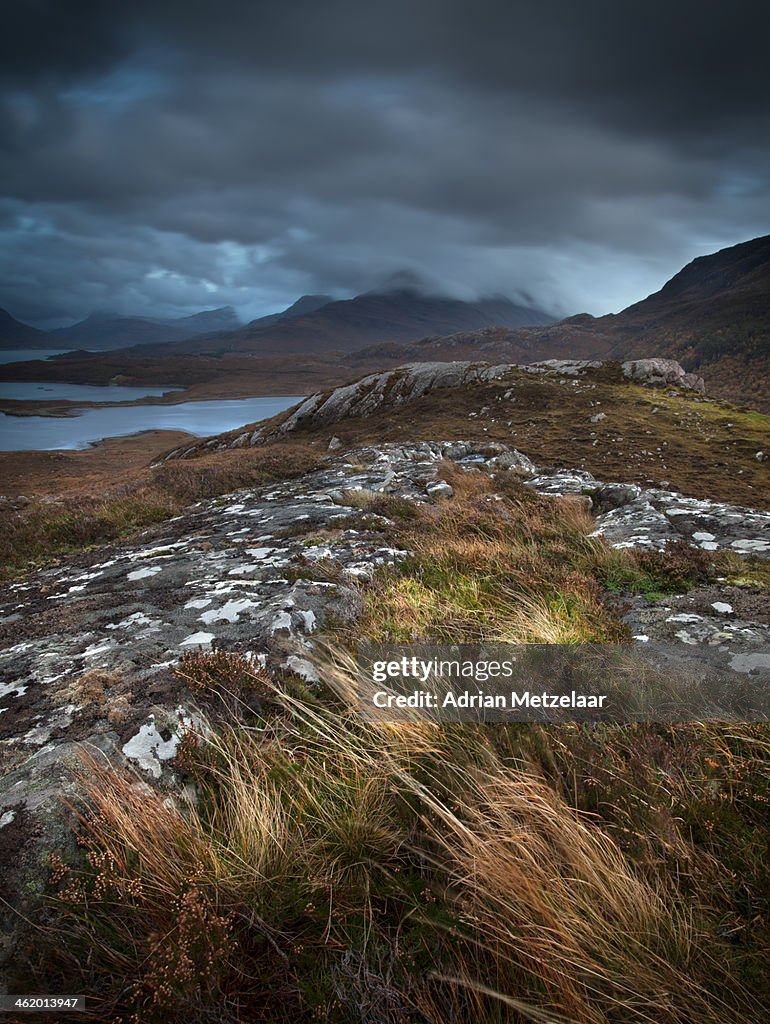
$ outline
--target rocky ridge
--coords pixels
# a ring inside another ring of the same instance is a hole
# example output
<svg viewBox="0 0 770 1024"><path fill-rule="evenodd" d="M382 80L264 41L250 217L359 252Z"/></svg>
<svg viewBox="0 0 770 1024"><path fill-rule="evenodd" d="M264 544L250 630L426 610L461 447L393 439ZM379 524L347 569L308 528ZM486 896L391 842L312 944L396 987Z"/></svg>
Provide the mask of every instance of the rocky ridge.
<svg viewBox="0 0 770 1024"><path fill-rule="evenodd" d="M371 374L349 384L312 395L287 412L282 419L267 426L252 425L240 431L173 450L165 458L185 458L202 451L244 447L264 443L302 428L314 429L329 426L348 418L360 418L408 404L437 389L469 387L476 383L504 378L510 371L522 369L530 373L577 377L605 367L615 369L618 377L654 387L677 387L705 393L703 378L687 373L676 361L661 359L632 360L621 364L611 364L596 360L559 360L553 359L523 365L512 363L491 364L467 361L409 363L391 370Z"/></svg>

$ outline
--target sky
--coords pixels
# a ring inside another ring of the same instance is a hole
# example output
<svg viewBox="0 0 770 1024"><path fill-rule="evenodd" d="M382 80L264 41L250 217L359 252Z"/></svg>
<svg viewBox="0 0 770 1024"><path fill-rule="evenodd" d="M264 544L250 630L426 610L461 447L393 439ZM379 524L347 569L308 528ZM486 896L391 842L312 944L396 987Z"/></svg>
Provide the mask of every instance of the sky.
<svg viewBox="0 0 770 1024"><path fill-rule="evenodd" d="M699 255L770 232L770 8L763 2L564 0L191 0L5 0L0 60L0 307L39 327L70 323L98 310L146 316L184 316L205 308L232 304L244 320L283 308L305 292L346 296L381 287L395 274L414 274L426 291L466 298L502 294L557 314L614 312L656 290L685 263Z"/></svg>

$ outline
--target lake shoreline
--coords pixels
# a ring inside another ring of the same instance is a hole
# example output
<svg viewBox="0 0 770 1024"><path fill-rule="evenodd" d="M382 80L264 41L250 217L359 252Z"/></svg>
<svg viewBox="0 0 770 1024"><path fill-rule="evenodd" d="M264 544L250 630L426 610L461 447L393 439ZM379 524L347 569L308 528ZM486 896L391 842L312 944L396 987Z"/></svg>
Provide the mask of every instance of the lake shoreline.
<svg viewBox="0 0 770 1024"><path fill-rule="evenodd" d="M172 392L168 392L162 396L145 396L131 400L106 401L97 401L54 399L0 399L0 413L15 417L41 416L55 418L69 418L76 417L89 409L133 407L137 406L174 405L207 401L220 396L206 396L186 397L187 388ZM247 394L240 396L227 396L235 398L283 397Z"/></svg>
<svg viewBox="0 0 770 1024"><path fill-rule="evenodd" d="M42 416L56 418L66 418L77 417L84 411L91 409L145 406L169 406L219 400L241 400L263 398L283 399L290 396L291 386L295 381L280 380L259 385L253 378L239 384L229 379L225 381L215 381L205 384L182 385L178 384L165 384L157 386L169 388L161 395L144 395L132 399L104 400L40 398L18 399L0 397L0 412L13 417ZM54 383L49 381L29 381L29 385ZM72 386L90 386L77 383Z"/></svg>
<svg viewBox="0 0 770 1024"><path fill-rule="evenodd" d="M246 424L268 419L304 400L304 395L261 395L242 398L210 399L165 402L149 399L127 402L59 403L60 415L49 415L44 415L32 410L11 415L4 411L0 411L0 451L11 452L50 451L78 451L95 442L110 438L122 438L153 430L179 431L197 438L234 430Z"/></svg>

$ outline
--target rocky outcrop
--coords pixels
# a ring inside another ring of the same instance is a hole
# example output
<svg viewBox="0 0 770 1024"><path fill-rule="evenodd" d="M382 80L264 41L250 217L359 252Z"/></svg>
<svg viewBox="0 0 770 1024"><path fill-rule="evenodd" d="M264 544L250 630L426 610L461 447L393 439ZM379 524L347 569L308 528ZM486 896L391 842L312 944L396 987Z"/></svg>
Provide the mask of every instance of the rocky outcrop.
<svg viewBox="0 0 770 1024"><path fill-rule="evenodd" d="M237 433L216 437L170 452L166 459L183 458L207 450L243 447L264 443L303 427L312 430L331 426L349 418L363 418L385 410L401 407L437 389L469 387L481 382L505 379L508 374L524 371L534 374L549 374L561 377L580 377L607 368L615 371L619 380L625 377L640 383L655 386L667 385L704 392L703 380L687 372L673 360L635 360L621 364L589 360L561 360L553 359L525 365L506 363L492 364L466 361L410 363L395 369L368 375L350 384L310 396L289 411L280 422L267 425L253 424Z"/></svg>
<svg viewBox="0 0 770 1024"><path fill-rule="evenodd" d="M429 363L411 363L393 370L368 376L349 385L311 396L293 410L276 430L280 434L288 433L300 426L324 427L350 417L357 418L408 403L435 389L467 386L479 381L500 379L513 370L522 368L532 373L550 373L562 376L579 376L606 365L597 360L559 360L553 359L520 367L515 364L490 364L466 362ZM702 379L687 373L676 361L659 359L633 360L622 364L623 375L643 384L676 386L701 392L705 390ZM256 430L249 443L255 443L269 435Z"/></svg>
<svg viewBox="0 0 770 1024"><path fill-rule="evenodd" d="M277 432L283 434L291 432L300 426L322 427L350 417L354 418L365 417L379 411L412 402L428 392L436 389L466 386L480 380L491 380L502 376L510 367L506 365L493 366L481 363L460 362L413 363L393 370L367 376L351 384L311 396L294 409L280 425ZM257 431L252 443L262 435Z"/></svg>
<svg viewBox="0 0 770 1024"><path fill-rule="evenodd" d="M686 372L682 366L675 360L658 358L650 358L625 361L621 365L623 374L636 382L658 387L673 386L694 390L705 394L705 384L704 379L695 374Z"/></svg>

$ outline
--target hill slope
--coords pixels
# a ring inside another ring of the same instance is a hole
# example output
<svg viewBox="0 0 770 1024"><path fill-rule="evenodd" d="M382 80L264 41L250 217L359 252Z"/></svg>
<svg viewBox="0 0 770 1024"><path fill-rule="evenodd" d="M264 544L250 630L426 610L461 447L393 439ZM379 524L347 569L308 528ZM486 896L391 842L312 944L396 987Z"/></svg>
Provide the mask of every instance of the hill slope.
<svg viewBox="0 0 770 1024"><path fill-rule="evenodd" d="M61 348L60 344L52 334L32 327L16 319L4 309L0 309L0 349L30 348L34 349Z"/></svg>
<svg viewBox="0 0 770 1024"><path fill-rule="evenodd" d="M619 357L659 354L678 359L686 368L706 372L715 392L740 400L750 399L763 408L770 408L770 236L765 236L698 258L689 264L657 292L614 317L603 318L603 324L618 340L612 353Z"/></svg>
<svg viewBox="0 0 770 1024"><path fill-rule="evenodd" d="M551 358L638 358L661 357L677 359L687 370L705 374L712 394L770 410L770 236L764 236L692 261L657 292L618 313L597 318L583 313L545 327L522 327L512 330L486 328L442 337L426 337L414 345L367 348L353 356L357 363L379 356L394 363L407 360L475 358L523 361Z"/></svg>
<svg viewBox="0 0 770 1024"><path fill-rule="evenodd" d="M246 325L246 329L257 330L273 325L284 319L291 319L312 313L333 301L332 297L327 295L303 295L290 306L281 312L260 317L251 321Z"/></svg>
<svg viewBox="0 0 770 1024"><path fill-rule="evenodd" d="M511 444L539 465L572 467L631 484L648 485L662 481L691 496L740 502L753 507L768 507L770 488L770 460L765 458L770 419L760 413L735 411L704 397L699 379L685 374L676 363L658 362L659 373L645 364L596 361L529 365L442 362L415 364L364 377L350 384L313 395L276 418L186 445L168 454L168 460L196 458L211 452L260 447L290 437L325 451L329 445L345 448L389 441L404 444L431 439L467 438Z"/></svg>

